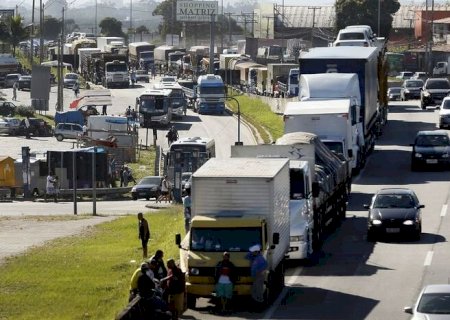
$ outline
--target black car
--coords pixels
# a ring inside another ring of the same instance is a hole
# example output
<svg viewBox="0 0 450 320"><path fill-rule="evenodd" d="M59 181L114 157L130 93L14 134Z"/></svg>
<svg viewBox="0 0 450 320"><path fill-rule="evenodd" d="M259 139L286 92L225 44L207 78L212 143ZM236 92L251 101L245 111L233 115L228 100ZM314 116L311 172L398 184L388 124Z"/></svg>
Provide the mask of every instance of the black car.
<svg viewBox="0 0 450 320"><path fill-rule="evenodd" d="M409 99L416 99L420 98L420 93L424 83L422 80L418 79L410 79L404 81L401 87L400 98L402 101L406 101Z"/></svg>
<svg viewBox="0 0 450 320"><path fill-rule="evenodd" d="M392 87L388 89L387 94L389 100L391 101L396 100L400 100L400 96L401 88L399 87Z"/></svg>
<svg viewBox="0 0 450 320"><path fill-rule="evenodd" d="M32 77L29 75L23 75L19 78L18 85L18 90L21 90L26 89L31 90L31 83Z"/></svg>
<svg viewBox="0 0 450 320"><path fill-rule="evenodd" d="M450 91L450 83L448 79L442 78L430 78L426 80L426 81L420 93L421 104L421 108L425 110L428 105L436 105L441 104L443 98L447 96Z"/></svg>
<svg viewBox="0 0 450 320"><path fill-rule="evenodd" d="M445 169L449 167L450 161L450 141L448 133L444 130L437 130L433 131L419 131L416 136L414 143L412 144L411 165L411 170L415 171L425 166L443 166Z"/></svg>
<svg viewBox="0 0 450 320"><path fill-rule="evenodd" d="M16 112L16 107L12 102L0 101L0 116L14 116Z"/></svg>
<svg viewBox="0 0 450 320"><path fill-rule="evenodd" d="M411 236L416 240L420 240L422 228L421 209L425 206L420 204L416 194L412 190L405 188L386 188L378 191L373 197L370 205L364 205L364 208L368 209L368 218L367 241L373 241L378 237L384 235L401 235L403 234Z"/></svg>
<svg viewBox="0 0 450 320"><path fill-rule="evenodd" d="M150 200L151 197L156 199L160 196L161 192L161 184L164 177L158 176L147 176L142 179L133 187L131 191L132 199L136 200L140 198L144 198Z"/></svg>
<svg viewBox="0 0 450 320"><path fill-rule="evenodd" d="M51 126L45 120L37 118L29 118L29 125L30 123L29 131L30 135L37 136L47 137L53 135L53 130ZM23 119L20 124L18 130L17 134L20 135L26 135L27 132L25 123L25 119Z"/></svg>

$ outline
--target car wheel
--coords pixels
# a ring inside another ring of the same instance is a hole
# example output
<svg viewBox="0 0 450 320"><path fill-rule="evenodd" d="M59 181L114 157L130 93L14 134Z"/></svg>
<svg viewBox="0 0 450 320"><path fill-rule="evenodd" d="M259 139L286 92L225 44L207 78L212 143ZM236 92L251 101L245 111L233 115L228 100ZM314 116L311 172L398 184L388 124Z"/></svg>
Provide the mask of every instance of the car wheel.
<svg viewBox="0 0 450 320"><path fill-rule="evenodd" d="M370 242L374 242L375 240L375 236L373 232L374 231L368 230L367 233L367 241Z"/></svg>
<svg viewBox="0 0 450 320"><path fill-rule="evenodd" d="M59 134L56 136L56 139L59 141L63 141L64 138L63 135Z"/></svg>
<svg viewBox="0 0 450 320"><path fill-rule="evenodd" d="M426 110L426 103L425 105L424 101L421 100L421 108L422 110Z"/></svg>
<svg viewBox="0 0 450 320"><path fill-rule="evenodd" d="M408 99L408 98L405 94L404 99L403 101L407 101Z"/></svg>
<svg viewBox="0 0 450 320"><path fill-rule="evenodd" d="M133 194L132 199L136 201L138 198L135 194L134 196Z"/></svg>
<svg viewBox="0 0 450 320"><path fill-rule="evenodd" d="M150 197L146 197L146 200L149 201L150 199Z"/></svg>
<svg viewBox="0 0 450 320"><path fill-rule="evenodd" d="M414 240L419 241L421 237L422 230L421 225L419 225L419 229L414 233L413 238Z"/></svg>
<svg viewBox="0 0 450 320"><path fill-rule="evenodd" d="M411 171L418 171L418 165L415 161L411 161Z"/></svg>

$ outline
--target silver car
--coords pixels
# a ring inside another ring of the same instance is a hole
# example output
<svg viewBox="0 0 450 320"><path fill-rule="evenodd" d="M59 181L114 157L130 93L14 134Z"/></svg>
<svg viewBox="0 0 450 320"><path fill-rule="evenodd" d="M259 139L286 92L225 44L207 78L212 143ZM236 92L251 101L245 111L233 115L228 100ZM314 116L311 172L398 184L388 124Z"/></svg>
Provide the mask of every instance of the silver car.
<svg viewBox="0 0 450 320"><path fill-rule="evenodd" d="M450 284L434 284L425 286L419 295L418 299L413 307L405 307L404 312L408 313L413 315L412 320L425 319L429 320L438 319L450 319Z"/></svg>
<svg viewBox="0 0 450 320"><path fill-rule="evenodd" d="M83 132L83 129L81 125L73 123L58 123L54 131L54 135L58 141L61 141L65 139L78 139L78 137L82 136Z"/></svg>
<svg viewBox="0 0 450 320"><path fill-rule="evenodd" d="M6 88L13 87L14 83L19 81L21 74L16 73L14 74L7 74L5 78L5 86Z"/></svg>
<svg viewBox="0 0 450 320"><path fill-rule="evenodd" d="M8 134L9 132L9 124L4 118L0 118L0 134Z"/></svg>

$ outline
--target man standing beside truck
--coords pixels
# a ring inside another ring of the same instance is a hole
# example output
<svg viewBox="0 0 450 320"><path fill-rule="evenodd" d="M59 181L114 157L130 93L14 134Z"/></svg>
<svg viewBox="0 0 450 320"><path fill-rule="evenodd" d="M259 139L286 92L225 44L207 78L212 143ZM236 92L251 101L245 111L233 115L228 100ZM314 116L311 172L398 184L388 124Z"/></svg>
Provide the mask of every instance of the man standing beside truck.
<svg viewBox="0 0 450 320"><path fill-rule="evenodd" d="M253 282L251 291L251 295L254 302L255 311L260 311L262 304L264 301L264 290L265 272L268 265L266 259L262 256L261 251L260 245L254 245L248 249L250 252L246 255L246 259L250 260L251 277L253 278Z"/></svg>

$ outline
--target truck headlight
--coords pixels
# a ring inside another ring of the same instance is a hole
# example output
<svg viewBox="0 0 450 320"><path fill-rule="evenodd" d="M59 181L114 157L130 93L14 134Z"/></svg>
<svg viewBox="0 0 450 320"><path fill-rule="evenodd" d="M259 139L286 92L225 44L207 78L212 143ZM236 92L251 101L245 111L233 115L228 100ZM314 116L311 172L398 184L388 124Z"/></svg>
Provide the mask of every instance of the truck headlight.
<svg viewBox="0 0 450 320"><path fill-rule="evenodd" d="M409 93L411 92L407 89L405 89L404 91L405 93Z"/></svg>
<svg viewBox="0 0 450 320"><path fill-rule="evenodd" d="M424 97L429 97L430 95L431 94L427 91L424 91L423 93Z"/></svg>
<svg viewBox="0 0 450 320"><path fill-rule="evenodd" d="M136 187L133 187L131 190L131 192L136 192Z"/></svg>
<svg viewBox="0 0 450 320"><path fill-rule="evenodd" d="M304 241L304 237L303 235L299 235L297 236L290 236L290 242L297 242Z"/></svg>
<svg viewBox="0 0 450 320"><path fill-rule="evenodd" d="M422 158L422 155L419 153L415 153L415 157L418 158Z"/></svg>
<svg viewBox="0 0 450 320"><path fill-rule="evenodd" d="M195 275L193 276L199 275L199 269L197 268L192 268L189 270L189 274L191 275Z"/></svg>
<svg viewBox="0 0 450 320"><path fill-rule="evenodd" d="M448 154L444 154L443 153L442 158L447 158L450 156Z"/></svg>

